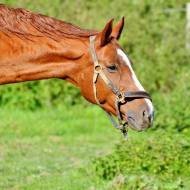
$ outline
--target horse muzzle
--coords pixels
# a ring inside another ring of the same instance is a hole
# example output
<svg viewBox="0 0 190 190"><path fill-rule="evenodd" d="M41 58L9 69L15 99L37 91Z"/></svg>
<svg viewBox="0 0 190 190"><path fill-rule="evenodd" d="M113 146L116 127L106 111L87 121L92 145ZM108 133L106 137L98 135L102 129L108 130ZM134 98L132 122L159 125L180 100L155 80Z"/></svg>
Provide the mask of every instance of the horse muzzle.
<svg viewBox="0 0 190 190"><path fill-rule="evenodd" d="M143 131L149 128L153 125L154 113L153 109L150 110L148 107L142 106L144 107L142 107L136 112L132 110L127 111L126 116L130 129L131 128L137 131Z"/></svg>

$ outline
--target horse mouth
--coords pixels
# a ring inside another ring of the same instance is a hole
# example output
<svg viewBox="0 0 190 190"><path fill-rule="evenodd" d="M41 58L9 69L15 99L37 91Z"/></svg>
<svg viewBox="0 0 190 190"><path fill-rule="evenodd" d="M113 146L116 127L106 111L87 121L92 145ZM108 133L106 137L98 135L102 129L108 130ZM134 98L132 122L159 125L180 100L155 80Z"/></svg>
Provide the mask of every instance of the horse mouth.
<svg viewBox="0 0 190 190"><path fill-rule="evenodd" d="M139 132L144 131L149 127L143 125L136 122L134 118L130 117L127 117L127 120L130 128L134 130Z"/></svg>

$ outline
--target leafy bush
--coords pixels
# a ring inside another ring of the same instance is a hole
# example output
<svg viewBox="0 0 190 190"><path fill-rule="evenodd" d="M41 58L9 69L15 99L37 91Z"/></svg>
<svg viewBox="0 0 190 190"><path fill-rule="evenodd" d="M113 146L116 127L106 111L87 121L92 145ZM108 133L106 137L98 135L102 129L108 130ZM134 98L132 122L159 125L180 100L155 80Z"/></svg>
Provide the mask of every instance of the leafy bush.
<svg viewBox="0 0 190 190"><path fill-rule="evenodd" d="M62 80L51 79L51 80L28 82L20 84L9 85L1 87L0 92L0 106L9 107L9 108L13 108L18 107L16 108L35 110L37 109L46 107L46 108L55 106L58 107L65 105L67 106L82 102L82 96L81 98L79 89L77 89L72 85Z"/></svg>
<svg viewBox="0 0 190 190"><path fill-rule="evenodd" d="M189 141L188 136L182 135L175 135L172 133L167 133L167 134L163 131L157 131L158 136L157 134L151 135L149 134L151 137L146 136L146 138L135 139L131 139L127 142L123 142L122 144L118 144L115 148L114 153L94 160L94 168L98 176L102 179L115 181L119 176L123 176L124 179L122 183L123 189L173 189L186 189L190 188L190 160L189 156L190 152L190 145Z"/></svg>

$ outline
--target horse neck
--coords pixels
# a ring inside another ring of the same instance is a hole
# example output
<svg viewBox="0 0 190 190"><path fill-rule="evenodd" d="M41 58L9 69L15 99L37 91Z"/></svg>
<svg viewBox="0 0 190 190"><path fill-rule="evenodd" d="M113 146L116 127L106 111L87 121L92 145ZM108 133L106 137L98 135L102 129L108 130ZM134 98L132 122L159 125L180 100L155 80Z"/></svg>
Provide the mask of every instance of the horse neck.
<svg viewBox="0 0 190 190"><path fill-rule="evenodd" d="M38 37L27 39L22 39L16 36L8 36L0 33L1 44L0 45L0 84L4 84L21 82L53 78L58 78L65 79L77 85L78 85L78 74L81 70L81 63L85 62L84 57L86 49L87 40L77 39L67 39L69 38L62 39L58 42L52 39L45 37Z"/></svg>

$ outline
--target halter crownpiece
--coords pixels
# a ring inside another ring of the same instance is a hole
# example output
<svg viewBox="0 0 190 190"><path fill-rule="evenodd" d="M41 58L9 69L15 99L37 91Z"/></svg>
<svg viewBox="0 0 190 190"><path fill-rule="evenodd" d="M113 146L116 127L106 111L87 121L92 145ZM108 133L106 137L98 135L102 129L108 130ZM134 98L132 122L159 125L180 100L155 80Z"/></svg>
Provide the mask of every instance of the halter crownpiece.
<svg viewBox="0 0 190 190"><path fill-rule="evenodd" d="M99 64L95 49L95 44L94 46L96 36L90 36L90 51L94 65L93 84L93 91L95 99L98 105L103 108L103 109L107 114L109 117L111 122L115 128L120 129L126 139L127 139L127 132L128 124L127 122L123 120L122 115L120 108L120 105L123 104L127 103L127 99L132 98L132 99L145 98L152 100L150 96L147 92L143 91L133 91L121 92L112 82L105 74L103 71L103 66ZM96 84L99 76L102 78L105 83L111 90L116 96L115 101L115 105L118 121L118 123L115 121L111 113L106 111L102 106L97 96L97 91Z"/></svg>

